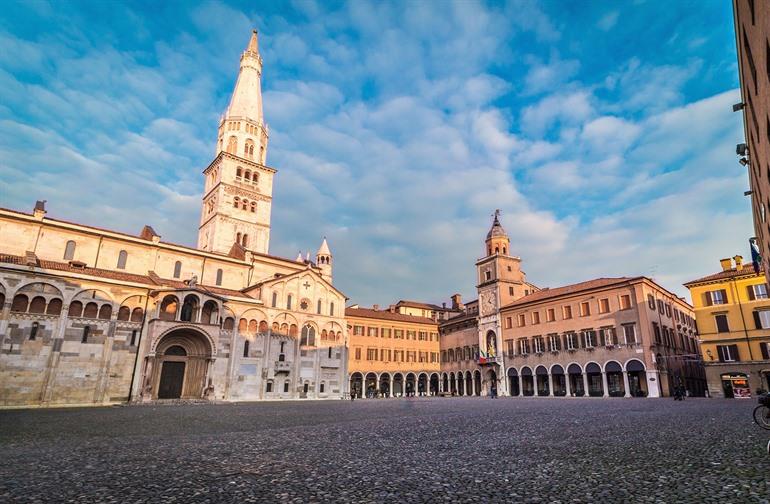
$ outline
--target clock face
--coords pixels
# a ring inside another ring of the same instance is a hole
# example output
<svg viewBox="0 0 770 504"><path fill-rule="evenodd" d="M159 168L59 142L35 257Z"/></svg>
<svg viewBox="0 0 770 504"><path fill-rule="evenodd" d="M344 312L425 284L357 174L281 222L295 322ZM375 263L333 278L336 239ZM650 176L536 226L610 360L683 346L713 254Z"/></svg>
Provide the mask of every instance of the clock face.
<svg viewBox="0 0 770 504"><path fill-rule="evenodd" d="M482 297L482 303L485 313L489 313L495 311L496 307L496 301L494 292L489 291L484 293Z"/></svg>

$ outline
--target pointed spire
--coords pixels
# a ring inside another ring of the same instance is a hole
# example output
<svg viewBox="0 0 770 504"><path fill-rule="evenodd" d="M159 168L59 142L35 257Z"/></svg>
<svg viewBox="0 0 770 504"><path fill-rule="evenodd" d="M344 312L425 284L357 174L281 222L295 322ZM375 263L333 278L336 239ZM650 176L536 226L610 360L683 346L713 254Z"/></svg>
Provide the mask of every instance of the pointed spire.
<svg viewBox="0 0 770 504"><path fill-rule="evenodd" d="M327 256L331 256L331 254L327 241L326 237L324 235L322 243L316 255L318 256L325 255Z"/></svg>
<svg viewBox="0 0 770 504"><path fill-rule="evenodd" d="M306 262L310 263L310 254L311 253L307 252L306 257Z"/></svg>
<svg viewBox="0 0 770 504"><path fill-rule="evenodd" d="M499 216L501 212L499 209L495 209L494 218L492 226L487 236L487 240L493 237L502 236L507 236L506 232L502 226L499 220Z"/></svg>
<svg viewBox="0 0 770 504"><path fill-rule="evenodd" d="M300 250L298 253L297 259L296 257L295 261L298 262L302 263L303 261L302 254Z"/></svg>
<svg viewBox="0 0 770 504"><path fill-rule="evenodd" d="M258 53L258 32L256 29L252 30L252 34L248 45L246 51L249 52Z"/></svg>

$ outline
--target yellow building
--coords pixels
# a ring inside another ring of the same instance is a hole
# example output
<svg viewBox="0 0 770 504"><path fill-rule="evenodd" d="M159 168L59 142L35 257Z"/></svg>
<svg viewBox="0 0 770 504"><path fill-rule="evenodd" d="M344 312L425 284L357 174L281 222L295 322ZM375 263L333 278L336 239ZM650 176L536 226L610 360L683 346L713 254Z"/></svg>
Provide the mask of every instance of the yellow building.
<svg viewBox="0 0 770 504"><path fill-rule="evenodd" d="M709 390L713 397L748 397L757 391L770 389L770 301L764 272L756 273L750 264L743 264L742 257L737 255L732 260L728 258L720 260L722 271L684 284L690 291L694 307Z"/></svg>
<svg viewBox="0 0 770 504"><path fill-rule="evenodd" d="M439 370L440 372L438 326L432 319L399 313L393 308L386 310L361 308L356 305L345 310L349 339L349 353L348 366L351 393L358 397L401 397L407 395L435 395L439 393Z"/></svg>

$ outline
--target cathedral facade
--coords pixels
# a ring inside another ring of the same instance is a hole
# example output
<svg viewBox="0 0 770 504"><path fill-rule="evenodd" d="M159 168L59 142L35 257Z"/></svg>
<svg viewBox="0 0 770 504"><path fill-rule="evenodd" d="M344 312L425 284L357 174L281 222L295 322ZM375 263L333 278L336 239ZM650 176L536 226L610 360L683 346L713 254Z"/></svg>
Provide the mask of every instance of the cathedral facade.
<svg viewBox="0 0 770 504"><path fill-rule="evenodd" d="M348 391L345 314L346 296L333 286L333 256L324 238L314 259L288 259L269 255L270 222L274 168L265 165L269 130L263 119L261 89L262 63L255 31L240 59L240 69L231 101L219 124L215 158L204 171L204 187L197 249L167 242L149 225L135 236L47 217L45 202L38 201L31 213L0 208L0 406L99 404L153 401L159 399L240 401L265 399L340 398Z"/></svg>

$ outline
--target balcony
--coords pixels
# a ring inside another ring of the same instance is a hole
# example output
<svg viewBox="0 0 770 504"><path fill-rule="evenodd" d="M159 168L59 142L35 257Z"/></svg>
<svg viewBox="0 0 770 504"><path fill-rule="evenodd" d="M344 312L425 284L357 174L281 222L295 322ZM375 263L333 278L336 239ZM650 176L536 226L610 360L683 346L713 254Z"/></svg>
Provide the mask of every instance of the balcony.
<svg viewBox="0 0 770 504"><path fill-rule="evenodd" d="M286 373L288 374L291 370L292 365L291 362L283 361L278 360L280 361L275 361L274 367L274 371L276 374L279 373Z"/></svg>

